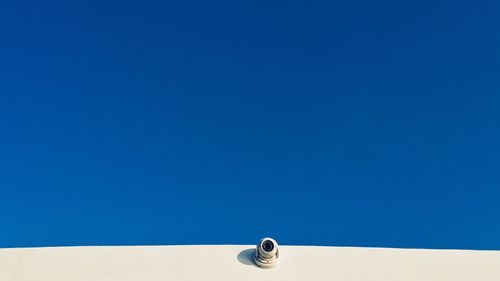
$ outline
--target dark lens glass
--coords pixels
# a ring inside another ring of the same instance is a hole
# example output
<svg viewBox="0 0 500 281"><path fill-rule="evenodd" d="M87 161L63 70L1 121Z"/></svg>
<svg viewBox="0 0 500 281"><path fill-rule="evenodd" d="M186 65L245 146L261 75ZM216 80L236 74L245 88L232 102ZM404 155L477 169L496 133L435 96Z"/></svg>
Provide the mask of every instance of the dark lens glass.
<svg viewBox="0 0 500 281"><path fill-rule="evenodd" d="M263 246L263 250L267 252L271 252L274 248L274 246L272 242L268 240L266 240L265 242L264 240Z"/></svg>

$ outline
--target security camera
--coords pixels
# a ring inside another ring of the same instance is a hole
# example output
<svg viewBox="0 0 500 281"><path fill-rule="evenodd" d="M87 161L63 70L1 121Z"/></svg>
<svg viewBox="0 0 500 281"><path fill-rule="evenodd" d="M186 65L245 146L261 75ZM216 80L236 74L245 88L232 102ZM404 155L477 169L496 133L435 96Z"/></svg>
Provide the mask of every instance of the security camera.
<svg viewBox="0 0 500 281"><path fill-rule="evenodd" d="M254 260L259 267L266 268L272 267L274 265L278 262L279 254L278 244L274 239L270 238L264 238L259 241L256 248L256 251Z"/></svg>

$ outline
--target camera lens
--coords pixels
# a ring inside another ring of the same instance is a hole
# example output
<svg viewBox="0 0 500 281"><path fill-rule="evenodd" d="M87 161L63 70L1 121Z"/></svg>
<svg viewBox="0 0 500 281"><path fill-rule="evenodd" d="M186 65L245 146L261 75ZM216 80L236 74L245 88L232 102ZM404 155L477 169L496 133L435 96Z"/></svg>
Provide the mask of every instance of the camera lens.
<svg viewBox="0 0 500 281"><path fill-rule="evenodd" d="M272 241L268 240L266 240L265 242L264 240L262 247L265 252L270 252L274 249L274 245Z"/></svg>

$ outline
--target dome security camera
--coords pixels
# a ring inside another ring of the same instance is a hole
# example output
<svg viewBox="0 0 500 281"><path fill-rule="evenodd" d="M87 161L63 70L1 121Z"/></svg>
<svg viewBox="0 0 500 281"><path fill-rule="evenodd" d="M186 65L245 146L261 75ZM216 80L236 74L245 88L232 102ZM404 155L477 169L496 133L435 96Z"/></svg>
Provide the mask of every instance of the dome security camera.
<svg viewBox="0 0 500 281"><path fill-rule="evenodd" d="M273 266L278 263L279 253L278 244L274 239L270 238L262 238L257 245L254 259L256 263L259 267L265 268L269 268Z"/></svg>

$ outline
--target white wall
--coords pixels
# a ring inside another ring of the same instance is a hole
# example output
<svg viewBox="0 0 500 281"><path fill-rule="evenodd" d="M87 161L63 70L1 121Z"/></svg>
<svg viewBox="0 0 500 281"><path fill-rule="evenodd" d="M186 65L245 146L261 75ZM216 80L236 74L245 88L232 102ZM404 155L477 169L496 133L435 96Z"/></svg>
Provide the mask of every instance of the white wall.
<svg viewBox="0 0 500 281"><path fill-rule="evenodd" d="M421 280L480 281L500 281L500 251L421 250L366 248L315 247L280 246L280 264L271 269L261 269L252 264L251 257L254 246L156 246L152 247L79 247L0 249L0 281L95 281L99 280L116 281L185 280L310 280L362 281L366 280L399 281Z"/></svg>

